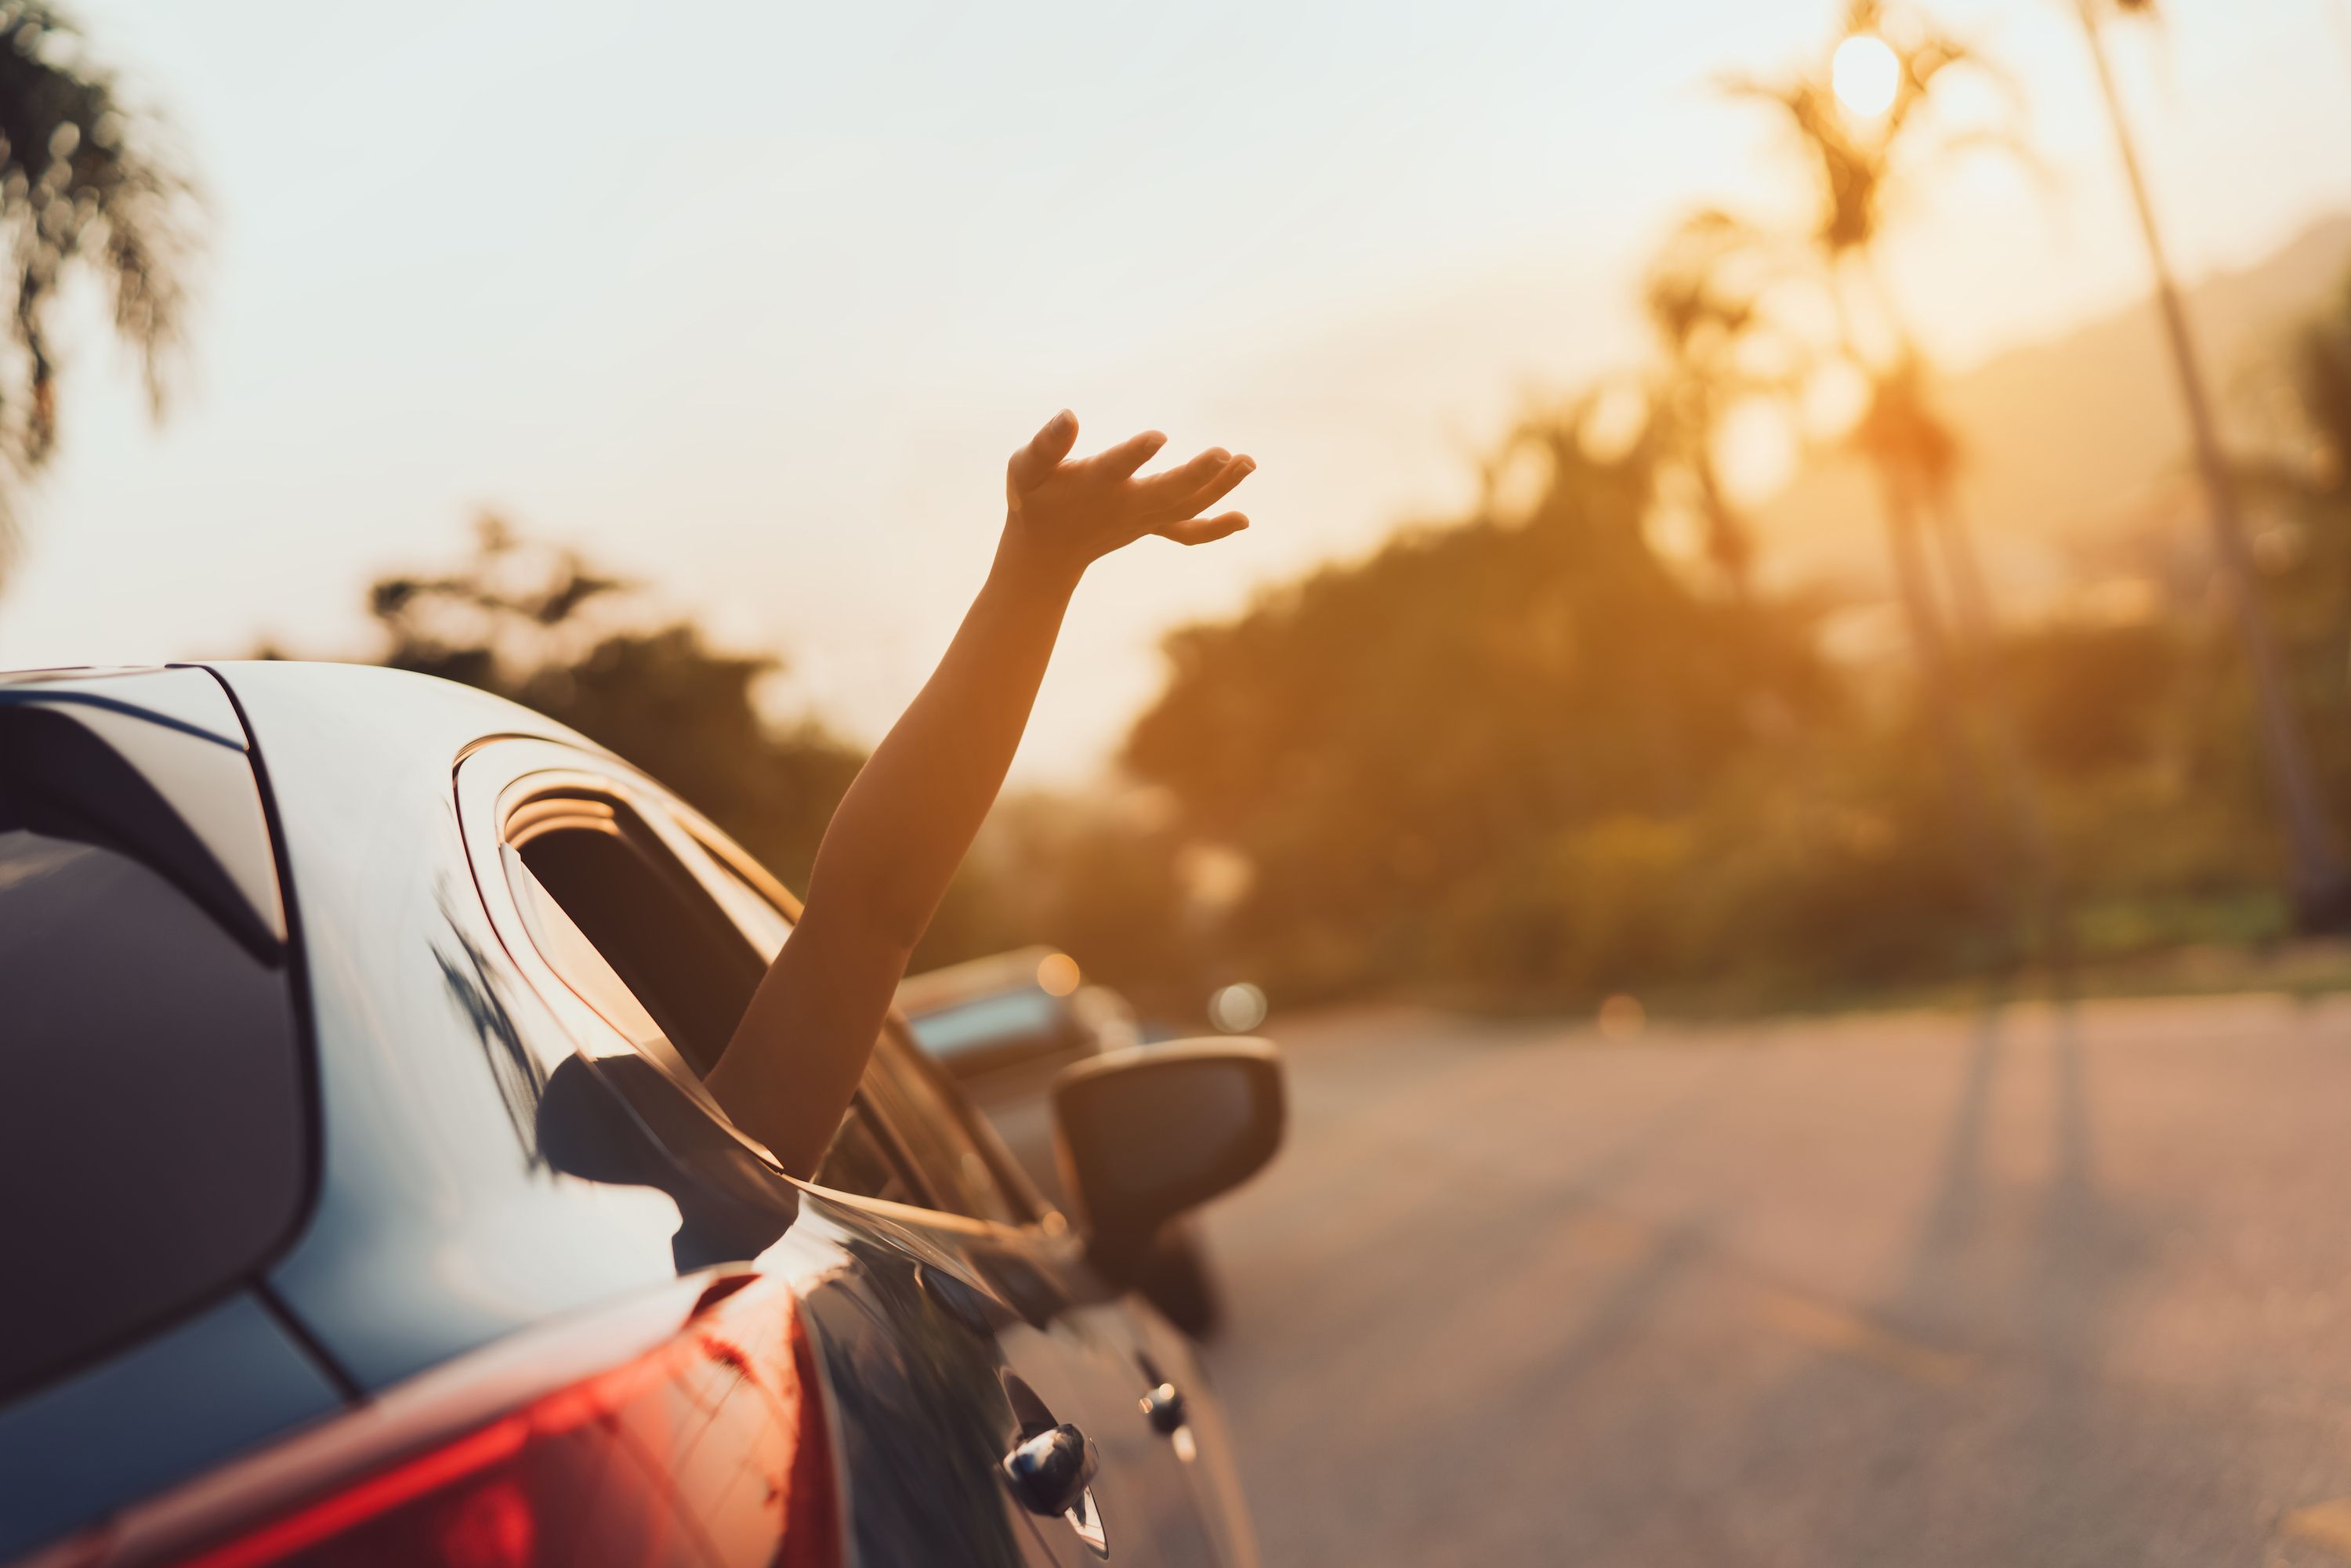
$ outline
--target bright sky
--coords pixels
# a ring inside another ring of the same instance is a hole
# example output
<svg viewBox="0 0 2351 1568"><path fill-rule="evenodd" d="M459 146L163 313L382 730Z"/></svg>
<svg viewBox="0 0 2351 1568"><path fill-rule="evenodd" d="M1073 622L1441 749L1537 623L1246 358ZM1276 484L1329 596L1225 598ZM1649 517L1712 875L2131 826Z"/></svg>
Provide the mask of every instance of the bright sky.
<svg viewBox="0 0 2351 1568"><path fill-rule="evenodd" d="M64 455L29 509L27 554L0 601L0 667L227 654L263 636L319 656L364 653L363 586L379 570L447 562L485 506L634 574L734 644L784 650L803 699L870 740L918 685L984 569L1000 515L1002 456L1061 404L1077 409L1091 444L1158 423L1185 452L1215 442L1256 455L1249 534L1200 551L1150 541L1097 568L1081 595L1019 766L1029 779L1076 777L1104 756L1159 680L1159 632L1470 497L1474 455L1531 388L1563 385L1635 352L1627 289L1645 246L1697 201L1768 211L1790 198L1770 118L1709 90L1725 69L1777 70L1827 37L1839 0L1165 6L493 4L428 7L81 0L92 38L182 130L211 193L215 230L187 394L159 433L94 323L70 366ZM1952 364L2121 302L2145 277L2068 0L1948 0L1937 11L2022 78L2053 187L1985 166L1909 214L1890 261L1896 290ZM2255 259L2323 211L2351 206L2351 21L2343 0L2168 0L2169 33L2117 48L2177 250L2189 271Z"/></svg>

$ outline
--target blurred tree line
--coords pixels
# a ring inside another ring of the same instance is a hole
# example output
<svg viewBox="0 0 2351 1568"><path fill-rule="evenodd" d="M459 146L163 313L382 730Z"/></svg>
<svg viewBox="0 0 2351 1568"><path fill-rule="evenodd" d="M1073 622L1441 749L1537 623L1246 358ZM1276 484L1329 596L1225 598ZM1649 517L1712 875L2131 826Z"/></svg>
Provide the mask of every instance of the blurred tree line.
<svg viewBox="0 0 2351 1568"><path fill-rule="evenodd" d="M534 708L645 768L695 805L793 888L804 888L825 824L865 758L865 751L807 714L778 716L761 697L786 671L780 656L716 649L691 620L660 616L631 581L594 568L576 551L525 538L502 517L478 519L470 553L450 571L430 575L392 573L371 584L368 607L382 636L379 663L469 685ZM1017 899L990 874L998 858L978 855L956 882L915 961L920 968L1018 946L1054 908L1033 889Z"/></svg>
<svg viewBox="0 0 2351 1568"><path fill-rule="evenodd" d="M1248 890L1228 909L1220 939L1286 999L1387 988L1564 1004L1634 989L1752 1005L1970 976L2019 957L2003 926L2020 862L1995 843L1991 864L1936 745L1928 681L1916 670L1834 663L1821 652L1822 600L1760 594L1748 585L1744 549L1668 558L1655 544L1662 480L1682 442L1664 404L1640 438L1600 452L1589 401L1519 433L1547 459L1541 500L1523 516L1478 514L1397 538L1364 562L1319 571L1231 621L1175 633L1168 687L1130 734L1124 765L1173 797L1179 834L1229 846L1250 868ZM2291 931L2278 834L2252 745L2243 664L2216 583L2172 582L2128 613L2085 613L1991 632L1987 673L2005 695L2081 952L2092 959L2186 942L2272 940ZM2305 330L2294 358L2299 462L2265 465L2262 589L2283 639L2335 826L2351 833L2351 280L2336 307Z"/></svg>
<svg viewBox="0 0 2351 1568"><path fill-rule="evenodd" d="M0 242L8 297L0 329L0 580L13 563L22 494L54 457L59 438L58 383L63 368L57 319L76 285L98 287L109 304L114 334L140 361L152 412L161 416L172 364L181 346L190 276L201 251L202 204L158 120L125 101L112 72L95 58L73 20L40 0L0 0Z"/></svg>
<svg viewBox="0 0 2351 1568"><path fill-rule="evenodd" d="M1820 636L1834 600L1759 590L1711 483L1700 487L1701 548L1662 550L1660 517L1687 500L1688 430L1667 398L1631 434L1593 396L1525 420L1493 459L1539 475L1531 505L1489 501L1453 522L1405 531L1364 560L1322 568L1228 620L1172 633L1167 685L1126 737L1118 782L1086 799L1010 797L1002 804L916 960L919 967L1042 940L1164 1016L1189 1020L1214 986L1248 977L1289 1002L1378 991L1521 1005L1584 1005L1618 990L1724 1007L1784 1004L2013 969L2013 859L1991 859L1939 752L1928 685L1917 670L1831 658ZM2188 943L2265 941L2289 933L2277 835L2248 728L2249 695L2225 610L2210 582L2180 580L2153 602L2000 630L1988 648L2087 958ZM639 763L686 796L796 887L863 751L809 716L778 716L761 697L781 661L716 649L690 622L651 618L631 585L488 518L455 571L384 578L371 591L388 664L465 682L531 706ZM2351 833L2351 280L2335 308L2307 329L2294 355L2296 461L2262 465L2265 581L2339 827Z"/></svg>

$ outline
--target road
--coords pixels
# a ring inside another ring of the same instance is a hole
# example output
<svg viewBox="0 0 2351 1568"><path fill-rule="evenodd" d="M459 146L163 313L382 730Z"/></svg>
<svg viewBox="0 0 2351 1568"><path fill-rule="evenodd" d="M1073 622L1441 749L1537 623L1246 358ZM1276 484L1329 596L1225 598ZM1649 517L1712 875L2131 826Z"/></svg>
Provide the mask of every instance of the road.
<svg viewBox="0 0 2351 1568"><path fill-rule="evenodd" d="M1208 1217L1233 1321L1208 1364L1227 1405L1268 1564L2332 1564L2351 1561L2351 1002L2238 998L1650 1030L1630 1043L1578 1026L1489 1023L1398 1009L1324 1015L1272 1030L1292 1063L1293 1130L1275 1167Z"/></svg>

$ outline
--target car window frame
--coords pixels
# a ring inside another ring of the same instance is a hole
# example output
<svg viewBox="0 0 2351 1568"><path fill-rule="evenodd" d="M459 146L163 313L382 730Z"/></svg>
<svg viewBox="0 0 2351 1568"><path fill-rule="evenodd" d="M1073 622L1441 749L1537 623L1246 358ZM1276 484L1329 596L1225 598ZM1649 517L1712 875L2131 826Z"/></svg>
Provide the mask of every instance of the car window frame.
<svg viewBox="0 0 2351 1568"><path fill-rule="evenodd" d="M982 1234L1037 1230L1061 1235L1067 1224L1024 1180L1006 1182L1001 1154L987 1138L976 1138L991 1172L1015 1208L1032 1217L1016 1226L946 1207L899 1131L860 1086L845 1115L862 1115L908 1190L925 1201L915 1206L820 1185L788 1173L771 1149L734 1123L672 1042L650 1050L580 991L543 950L511 879L516 867L528 871L507 836L510 819L532 804L572 796L622 800L756 954L773 956L752 925L779 918L786 941L803 907L799 901L706 819L648 777L620 759L538 737L498 735L478 741L459 755L453 770L460 833L479 898L507 956L556 1017L575 1051L592 1061L627 1051L648 1061L729 1138L787 1182L832 1200L932 1227ZM895 1030L922 1071L929 1067L893 1009L883 1028ZM949 1084L946 1103L960 1118L969 1113ZM763 911L747 905L745 894L765 901Z"/></svg>
<svg viewBox="0 0 2351 1568"><path fill-rule="evenodd" d="M904 1013L893 1005L885 1016L881 1033L893 1035L901 1052L948 1108L964 1136L975 1145L993 1180L1021 1218L1016 1228L1057 1236L1066 1233L1069 1220L1036 1186L951 1077L920 1044ZM788 928L796 926L805 907L802 902L705 817L683 802L674 802L674 813L681 831L703 852L704 860L687 862L690 868L765 904L752 915L755 920L780 919ZM925 1176L905 1136L891 1124L883 1108L872 1103L861 1085L857 1099L907 1168L919 1179ZM933 1186L924 1177L916 1185L928 1191ZM728 901L721 899L721 909L732 909ZM960 1215L960 1211L942 1207L939 1211Z"/></svg>

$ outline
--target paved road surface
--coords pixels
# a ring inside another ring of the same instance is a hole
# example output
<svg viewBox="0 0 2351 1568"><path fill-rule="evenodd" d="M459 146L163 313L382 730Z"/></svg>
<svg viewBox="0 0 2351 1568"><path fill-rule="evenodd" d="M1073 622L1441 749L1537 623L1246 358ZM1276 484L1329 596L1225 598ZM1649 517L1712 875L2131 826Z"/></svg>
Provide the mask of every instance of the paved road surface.
<svg viewBox="0 0 2351 1568"><path fill-rule="evenodd" d="M1234 1319L1210 1365L1227 1401L1269 1564L2328 1564L2351 1561L2351 1003L2243 998L2017 1009L1994 1019L1922 1015L1651 1031L1634 1044L1558 1025L1498 1025L1399 1010L1325 1016L1272 1030L1291 1053L1292 1139L1274 1170L1210 1216Z"/></svg>

